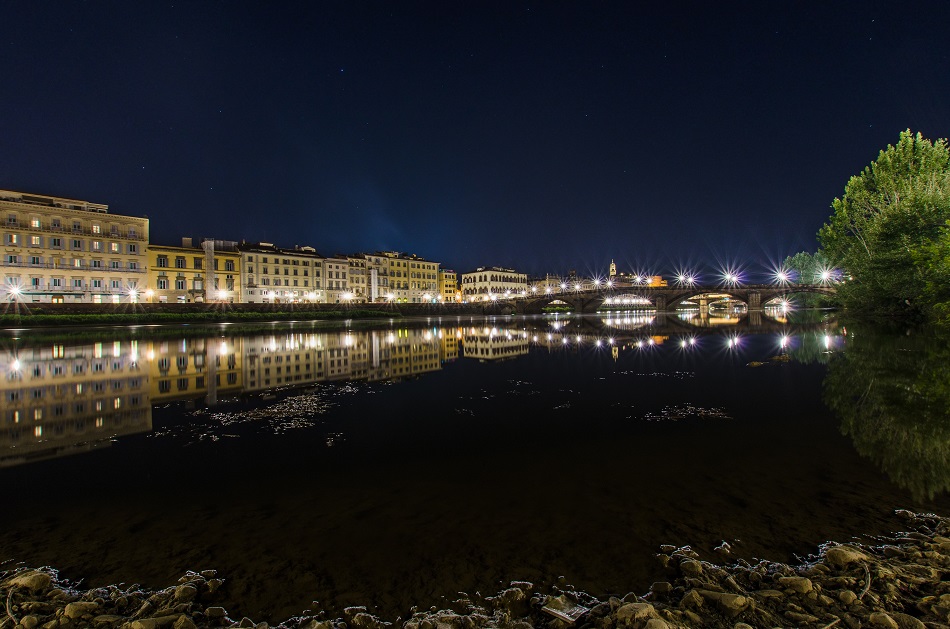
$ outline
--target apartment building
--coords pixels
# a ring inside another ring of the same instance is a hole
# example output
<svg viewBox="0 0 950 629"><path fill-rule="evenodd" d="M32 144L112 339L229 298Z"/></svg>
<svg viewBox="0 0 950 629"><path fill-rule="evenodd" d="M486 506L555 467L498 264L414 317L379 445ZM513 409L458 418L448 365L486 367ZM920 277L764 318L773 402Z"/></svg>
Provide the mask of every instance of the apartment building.
<svg viewBox="0 0 950 629"><path fill-rule="evenodd" d="M342 256L324 258L323 263L325 289L324 291L326 303L349 303L353 298L353 294L350 292L348 282L348 273L350 269L350 263L349 258Z"/></svg>
<svg viewBox="0 0 950 629"><path fill-rule="evenodd" d="M438 302L439 282L438 276L440 263L429 261L413 254L405 255L398 252L377 252L373 254L365 254L369 279L369 293L370 301L388 301L400 303L415 303Z"/></svg>
<svg viewBox="0 0 950 629"><path fill-rule="evenodd" d="M293 249L284 249L267 242L251 243L242 242L238 246L241 256L241 263L244 274L242 283L244 302L253 303L323 303L327 301L326 287L323 283L324 273L324 257L318 254L312 246L298 246Z"/></svg>
<svg viewBox="0 0 950 629"><path fill-rule="evenodd" d="M146 251L149 234L148 218L109 214L107 205L67 198L0 190L0 272L3 284L0 300L7 301L58 303L126 303L139 301L146 278Z"/></svg>
<svg viewBox="0 0 950 629"><path fill-rule="evenodd" d="M510 298L526 292L528 287L526 274L516 272L515 270L498 267L491 267L487 268L479 268L472 272L462 274L462 298L467 301L475 301Z"/></svg>
<svg viewBox="0 0 950 629"><path fill-rule="evenodd" d="M148 262L147 285L143 296L147 302L159 303L222 302L238 303L242 301L242 293L240 284L241 270L241 255L236 242L206 239L195 245L192 238L183 238L181 246L151 244L148 249Z"/></svg>
<svg viewBox="0 0 950 629"><path fill-rule="evenodd" d="M348 275L348 288L353 302L367 302L369 296L367 262L365 256L356 255L346 256L349 264Z"/></svg>
<svg viewBox="0 0 950 629"><path fill-rule="evenodd" d="M445 303L453 303L461 300L461 294L458 288L457 279L457 274L454 270L444 269L438 270L439 300Z"/></svg>

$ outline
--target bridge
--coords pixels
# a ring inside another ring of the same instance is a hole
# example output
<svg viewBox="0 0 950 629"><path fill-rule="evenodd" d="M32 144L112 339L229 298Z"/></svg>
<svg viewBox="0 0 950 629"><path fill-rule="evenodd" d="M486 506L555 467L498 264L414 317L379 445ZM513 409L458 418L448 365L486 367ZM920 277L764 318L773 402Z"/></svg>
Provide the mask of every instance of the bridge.
<svg viewBox="0 0 950 629"><path fill-rule="evenodd" d="M714 286L648 286L628 288L599 287L576 290L569 289L542 294L518 295L496 303L502 310L507 306L519 314L542 314L549 306L563 304L573 312L583 314L595 313L605 306L620 309L629 301L630 309L654 307L658 312L671 312L687 301L696 303L702 312L708 308L709 303L730 299L745 303L749 311L760 311L768 302L778 299L788 299L790 295L805 293L832 295L836 292L834 286L822 284L799 285L795 284L758 284L760 285Z"/></svg>

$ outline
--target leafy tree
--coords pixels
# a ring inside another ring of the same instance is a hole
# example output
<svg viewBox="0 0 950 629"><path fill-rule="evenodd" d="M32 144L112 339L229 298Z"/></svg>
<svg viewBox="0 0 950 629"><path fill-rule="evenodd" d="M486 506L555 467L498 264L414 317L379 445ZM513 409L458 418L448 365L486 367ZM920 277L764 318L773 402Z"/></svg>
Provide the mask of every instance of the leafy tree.
<svg viewBox="0 0 950 629"><path fill-rule="evenodd" d="M783 263L782 267L792 272L792 281L799 284L812 284L820 281L820 277L823 270L829 269L831 266L825 256L820 252L812 254L807 252L800 252L792 256L787 257Z"/></svg>
<svg viewBox="0 0 950 629"><path fill-rule="evenodd" d="M844 269L849 277L839 288L839 296L846 307L882 314L930 314L934 309L938 296L926 287L939 280L936 274L941 264L933 257L939 253L938 241L945 236L945 225L950 218L950 152L945 138L932 142L908 130L901 133L897 146L890 145L860 174L852 177L846 185L843 197L834 199L832 216L819 232L821 253Z"/></svg>

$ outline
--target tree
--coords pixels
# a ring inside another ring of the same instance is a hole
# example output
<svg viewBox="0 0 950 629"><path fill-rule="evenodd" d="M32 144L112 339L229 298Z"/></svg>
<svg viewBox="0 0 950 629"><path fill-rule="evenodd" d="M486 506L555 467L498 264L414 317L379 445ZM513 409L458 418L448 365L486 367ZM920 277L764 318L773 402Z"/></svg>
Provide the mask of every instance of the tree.
<svg viewBox="0 0 950 629"><path fill-rule="evenodd" d="M908 130L901 133L898 143L881 151L876 161L848 181L843 197L833 200L833 214L818 234L822 254L844 270L849 278L838 289L840 299L849 308L882 314L932 314L936 296L926 287L939 279L934 275L940 264L932 257L939 254L938 242L944 234L946 224L950 217L950 152L945 138L932 142Z"/></svg>
<svg viewBox="0 0 950 629"><path fill-rule="evenodd" d="M820 282L820 279L822 271L828 269L831 265L821 252L813 254L806 252L800 252L792 256L787 257L783 263L782 267L792 272L792 281L799 284L812 284Z"/></svg>

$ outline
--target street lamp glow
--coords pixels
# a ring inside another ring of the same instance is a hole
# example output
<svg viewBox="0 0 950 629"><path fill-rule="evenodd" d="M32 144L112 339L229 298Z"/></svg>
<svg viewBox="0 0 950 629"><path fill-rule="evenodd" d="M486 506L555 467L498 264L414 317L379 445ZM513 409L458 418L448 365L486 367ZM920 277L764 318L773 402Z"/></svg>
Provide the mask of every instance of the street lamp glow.
<svg viewBox="0 0 950 629"><path fill-rule="evenodd" d="M218 289L217 294L219 300L224 300L227 296L227 292L224 290L219 290Z"/></svg>
<svg viewBox="0 0 950 629"><path fill-rule="evenodd" d="M779 269L775 274L775 279L777 283L783 284L787 284L790 280L790 276L788 272L784 269Z"/></svg>
<svg viewBox="0 0 950 629"><path fill-rule="evenodd" d="M353 293L351 292L345 292L341 294L341 298L346 301L350 301L353 297Z"/></svg>

